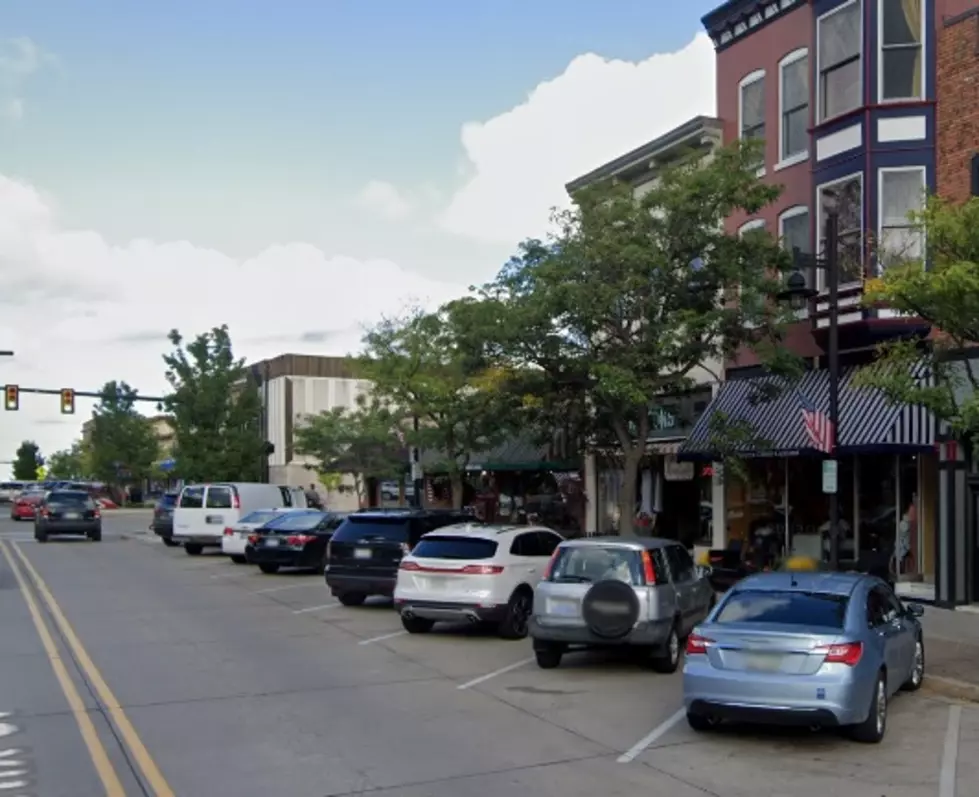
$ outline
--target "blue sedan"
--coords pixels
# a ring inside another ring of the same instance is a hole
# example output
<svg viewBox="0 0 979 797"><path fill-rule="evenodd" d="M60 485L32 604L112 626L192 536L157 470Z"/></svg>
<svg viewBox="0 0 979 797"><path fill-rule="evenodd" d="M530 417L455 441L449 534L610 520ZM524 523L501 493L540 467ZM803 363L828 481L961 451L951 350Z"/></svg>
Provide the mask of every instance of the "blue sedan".
<svg viewBox="0 0 979 797"><path fill-rule="evenodd" d="M873 576L855 573L770 572L748 577L731 588L704 623L688 637L683 675L684 703L689 724L695 730L704 732L724 720L816 727L846 727L856 741L879 743L886 733L888 699L900 690L916 691L923 682L925 661L923 634L919 619L925 610L918 604L903 605L886 582Z"/></svg>

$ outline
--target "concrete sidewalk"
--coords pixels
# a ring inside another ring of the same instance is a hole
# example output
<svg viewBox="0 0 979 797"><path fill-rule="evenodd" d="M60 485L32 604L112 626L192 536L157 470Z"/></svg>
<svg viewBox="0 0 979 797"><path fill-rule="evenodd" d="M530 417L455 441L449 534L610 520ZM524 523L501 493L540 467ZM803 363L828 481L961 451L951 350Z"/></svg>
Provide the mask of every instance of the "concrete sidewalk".
<svg viewBox="0 0 979 797"><path fill-rule="evenodd" d="M921 621L925 632L926 670L925 690L953 698L979 702L979 614L969 612L945 610L928 606Z"/></svg>

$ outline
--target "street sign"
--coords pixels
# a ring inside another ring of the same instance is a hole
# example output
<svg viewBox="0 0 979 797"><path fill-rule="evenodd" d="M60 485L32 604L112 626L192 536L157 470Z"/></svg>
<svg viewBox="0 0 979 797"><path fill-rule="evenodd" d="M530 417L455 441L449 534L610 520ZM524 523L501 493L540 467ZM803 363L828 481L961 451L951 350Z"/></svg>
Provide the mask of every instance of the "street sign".
<svg viewBox="0 0 979 797"><path fill-rule="evenodd" d="M822 491L826 494L833 494L837 493L838 487L838 462L834 459L827 459L822 462Z"/></svg>

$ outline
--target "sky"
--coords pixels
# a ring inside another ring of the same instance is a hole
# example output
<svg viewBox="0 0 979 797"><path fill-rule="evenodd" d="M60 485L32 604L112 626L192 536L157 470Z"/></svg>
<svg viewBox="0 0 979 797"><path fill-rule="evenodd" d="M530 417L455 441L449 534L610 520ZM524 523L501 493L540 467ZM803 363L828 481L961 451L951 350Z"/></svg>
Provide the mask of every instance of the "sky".
<svg viewBox="0 0 979 797"><path fill-rule="evenodd" d="M412 305L435 306L494 276L522 239L546 234L550 209L567 205L565 183L697 116L715 113L714 53L699 21L714 2L649 0L414 0L171 0L167 4L132 0L5 0L0 7L0 350L14 350L14 358L0 358L1 382L35 388L96 390L110 379L124 380L148 396L166 392L162 356L172 327L188 338L228 323L237 354L251 361L284 353L340 355L356 352L365 328ZM0 462L11 460L22 439L35 440L45 455L69 446L92 411L92 401L79 399L75 416L61 416L57 396L23 396L20 411L0 413Z"/></svg>

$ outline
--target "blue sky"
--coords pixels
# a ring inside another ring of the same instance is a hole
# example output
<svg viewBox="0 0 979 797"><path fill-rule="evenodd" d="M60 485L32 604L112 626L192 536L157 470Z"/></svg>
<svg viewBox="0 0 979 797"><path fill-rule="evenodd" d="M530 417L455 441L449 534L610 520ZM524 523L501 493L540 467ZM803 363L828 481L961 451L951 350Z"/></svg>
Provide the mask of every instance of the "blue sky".
<svg viewBox="0 0 979 797"><path fill-rule="evenodd" d="M493 273L523 236L541 233L548 206L565 201L562 183L713 106L713 57L703 38L692 43L710 2L538 0L416 0L173 0L161 4L134 0L5 0L0 18L0 43L31 42L31 67L14 72L0 49L0 107L12 112L0 124L0 176L21 181L0 191L0 214L30 220L0 239L0 267L62 279L63 320L44 333L49 346L68 347L89 334L88 346L131 345L116 354L129 363L140 339L147 362L118 375L149 390L160 383L159 344L144 344L165 326L196 328L227 321L249 356L266 356L274 346L327 354L357 338L338 336L317 350L299 346L305 330L351 330L416 288L427 297L444 298ZM294 311L269 314L258 324L253 309L297 282L314 285L324 310L300 321ZM164 306L161 294L189 276L208 283L232 282L238 291L220 307L192 296ZM43 344L7 313L0 332L26 350ZM384 301L355 292L362 285L392 287ZM54 363L42 367L59 386L67 377ZM26 381L41 363L17 357ZM19 298L38 296L49 308L53 295L32 288ZM65 285L81 291L72 301Z"/></svg>

